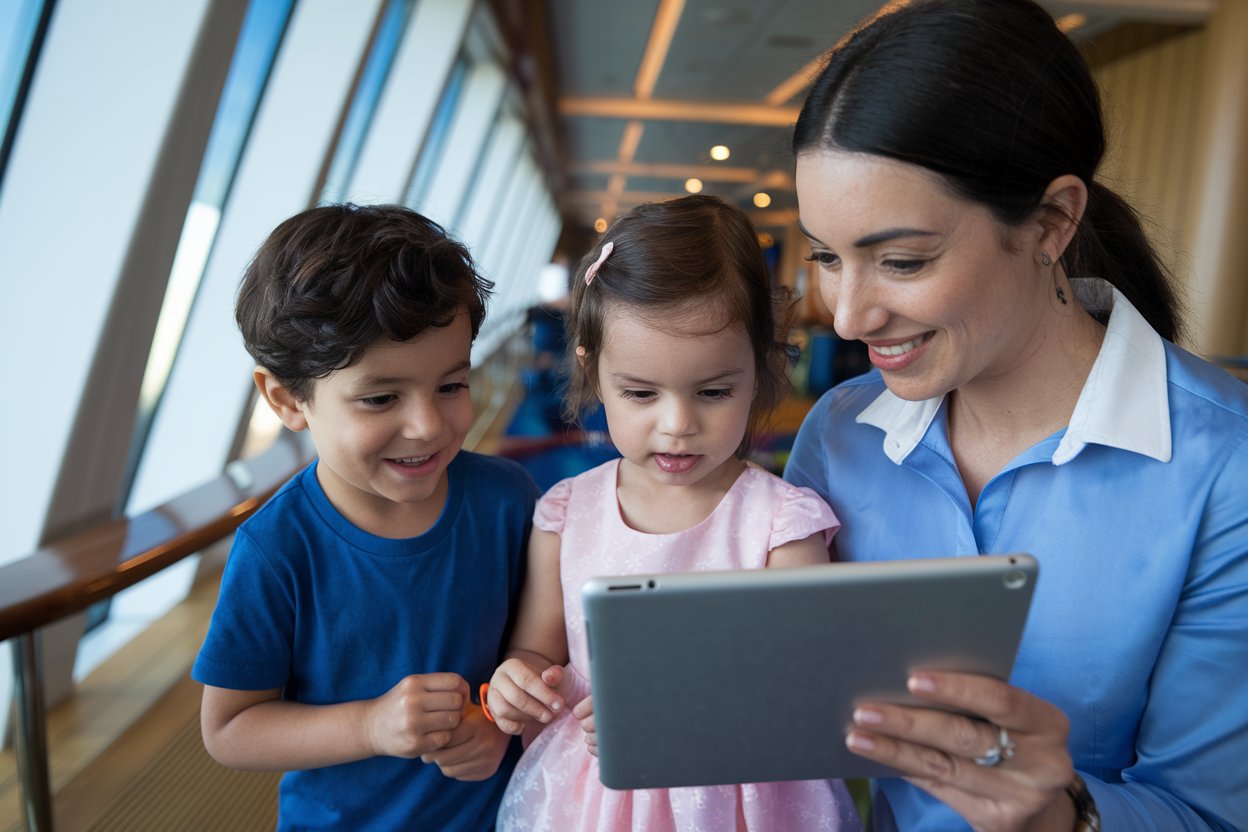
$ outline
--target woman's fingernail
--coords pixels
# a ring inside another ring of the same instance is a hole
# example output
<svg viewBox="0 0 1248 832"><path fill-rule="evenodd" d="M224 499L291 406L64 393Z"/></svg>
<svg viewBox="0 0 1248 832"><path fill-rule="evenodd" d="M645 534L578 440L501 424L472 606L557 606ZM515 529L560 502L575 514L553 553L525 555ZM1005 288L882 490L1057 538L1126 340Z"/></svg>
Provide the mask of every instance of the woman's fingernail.
<svg viewBox="0 0 1248 832"><path fill-rule="evenodd" d="M846 744L851 750L869 752L875 750L876 744L873 739L865 735L855 732L851 732L847 735Z"/></svg>
<svg viewBox="0 0 1248 832"><path fill-rule="evenodd" d="M883 715L878 711L866 708L858 708L853 713L853 719L855 723L866 725L880 725L883 721Z"/></svg>
<svg viewBox="0 0 1248 832"><path fill-rule="evenodd" d="M909 689L913 692L934 692L936 689L935 679L927 675L919 674L911 677L908 681Z"/></svg>

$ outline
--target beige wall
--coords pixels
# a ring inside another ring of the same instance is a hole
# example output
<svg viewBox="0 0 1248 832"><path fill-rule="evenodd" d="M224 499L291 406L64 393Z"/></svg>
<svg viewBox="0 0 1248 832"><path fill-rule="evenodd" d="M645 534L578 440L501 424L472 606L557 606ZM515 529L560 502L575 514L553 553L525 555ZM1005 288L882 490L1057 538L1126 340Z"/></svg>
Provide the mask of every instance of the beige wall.
<svg viewBox="0 0 1248 832"><path fill-rule="evenodd" d="M1188 307L1188 347L1207 355L1241 355L1248 352L1248 153L1248 48L1248 3L1223 1L1206 27L1164 40L1098 68L1111 143L1100 178L1130 200L1149 222L1149 233L1184 290Z"/></svg>

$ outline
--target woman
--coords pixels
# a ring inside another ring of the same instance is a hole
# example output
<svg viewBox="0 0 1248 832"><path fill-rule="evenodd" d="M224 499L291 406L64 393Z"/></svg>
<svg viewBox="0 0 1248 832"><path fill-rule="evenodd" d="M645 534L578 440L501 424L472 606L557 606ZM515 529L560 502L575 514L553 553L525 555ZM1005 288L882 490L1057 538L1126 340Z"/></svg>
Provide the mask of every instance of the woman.
<svg viewBox="0 0 1248 832"><path fill-rule="evenodd" d="M915 3L869 22L830 56L803 109L793 136L800 214L821 286L841 337L865 341L876 370L833 389L818 402L801 429L785 476L822 494L846 524L836 542L839 556L850 561L1028 551L1040 561L1040 580L1010 685L981 675L915 674L910 689L932 708L866 703L845 740L854 751L906 775L878 783L876 827L924 830L1224 829L1248 827L1248 444L1248 387L1173 345L1181 330L1175 295L1132 210L1094 178L1105 146L1098 95L1087 66L1047 13L1028 0L939 0Z"/></svg>

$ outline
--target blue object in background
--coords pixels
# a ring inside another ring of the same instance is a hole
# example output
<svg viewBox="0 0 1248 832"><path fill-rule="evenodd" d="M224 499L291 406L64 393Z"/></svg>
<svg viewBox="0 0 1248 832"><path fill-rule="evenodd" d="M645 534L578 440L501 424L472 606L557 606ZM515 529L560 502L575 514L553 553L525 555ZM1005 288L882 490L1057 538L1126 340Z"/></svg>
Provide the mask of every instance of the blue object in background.
<svg viewBox="0 0 1248 832"><path fill-rule="evenodd" d="M836 381L836 368L835 363L839 339L833 331L812 329L809 334L809 349L811 354L806 381L808 395L812 398L817 398L829 389L833 387Z"/></svg>

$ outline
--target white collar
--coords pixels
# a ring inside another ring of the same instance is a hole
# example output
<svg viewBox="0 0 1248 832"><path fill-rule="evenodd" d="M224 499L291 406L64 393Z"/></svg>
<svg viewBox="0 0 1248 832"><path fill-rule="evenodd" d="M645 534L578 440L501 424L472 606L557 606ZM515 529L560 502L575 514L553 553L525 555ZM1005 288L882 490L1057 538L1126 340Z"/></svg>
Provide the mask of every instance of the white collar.
<svg viewBox="0 0 1248 832"><path fill-rule="evenodd" d="M1172 455L1164 342L1123 295L1103 279L1087 278L1071 280L1076 296L1089 312L1110 311L1104 341L1071 416L1070 425L1051 458L1055 466L1069 462L1090 442L1139 453L1166 463ZM903 400L886 389L856 417L856 422L874 426L886 432L882 448L891 461L899 465L921 441L943 402L944 396L916 402Z"/></svg>

